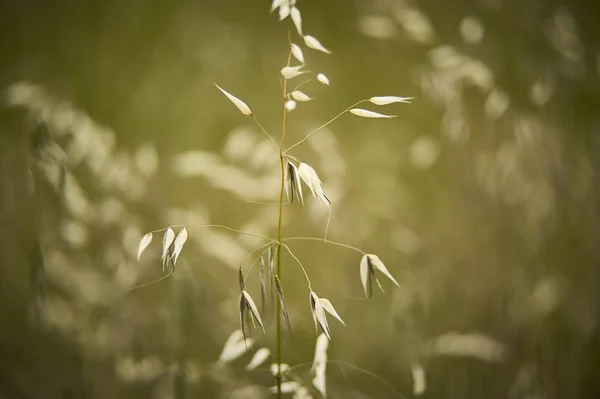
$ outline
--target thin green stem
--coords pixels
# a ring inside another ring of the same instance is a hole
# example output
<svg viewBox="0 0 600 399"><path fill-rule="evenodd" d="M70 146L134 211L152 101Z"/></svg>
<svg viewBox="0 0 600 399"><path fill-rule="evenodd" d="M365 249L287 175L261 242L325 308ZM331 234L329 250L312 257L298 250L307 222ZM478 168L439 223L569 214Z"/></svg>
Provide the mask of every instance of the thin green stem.
<svg viewBox="0 0 600 399"><path fill-rule="evenodd" d="M285 154L284 152L284 157L289 158L299 163L301 162L298 158L289 154Z"/></svg>
<svg viewBox="0 0 600 399"><path fill-rule="evenodd" d="M306 271L300 260L297 257L291 250L288 245L282 244L280 245L284 246L289 253L296 261L300 267L303 272L305 277L307 281L309 290L312 291L312 288L310 280Z"/></svg>
<svg viewBox="0 0 600 399"><path fill-rule="evenodd" d="M246 200L247 203L249 203L261 205L271 205L278 206L280 205L279 202L266 202L260 201ZM290 205L291 203L289 200L282 205Z"/></svg>
<svg viewBox="0 0 600 399"><path fill-rule="evenodd" d="M314 79L315 78L310 78L306 80L297 85L292 91L296 91L297 90Z"/></svg>
<svg viewBox="0 0 600 399"><path fill-rule="evenodd" d="M167 274L159 278L152 281L134 286L128 289L131 291L137 289L146 287L154 284L166 279L172 275L175 269L171 268Z"/></svg>
<svg viewBox="0 0 600 399"><path fill-rule="evenodd" d="M341 112L333 118L324 124L320 126L306 135L305 134L304 138L299 141L288 148L282 153L285 154L292 149L305 141L311 136L327 126L332 123L344 114L349 111L356 106L362 103L367 102L369 101L365 99L358 102L352 105Z"/></svg>
<svg viewBox="0 0 600 399"><path fill-rule="evenodd" d="M293 241L291 240L298 241L302 240L311 241L317 241L326 244L330 244L336 246L342 247L353 250L364 255L367 254L362 250L358 248L351 245L333 241L329 240L325 240L320 238L314 237L306 237L300 236L298 237L290 237L284 238L280 240L281 242L286 241Z"/></svg>
<svg viewBox="0 0 600 399"><path fill-rule="evenodd" d="M329 227L331 219L333 204L330 204L329 209L327 222L324 237L324 241L327 241L327 237L329 229Z"/></svg>
<svg viewBox="0 0 600 399"><path fill-rule="evenodd" d="M276 148L278 148L277 144L270 134L266 131L255 116L253 113L252 116L255 122L266 136L267 136Z"/></svg>
<svg viewBox="0 0 600 399"><path fill-rule="evenodd" d="M218 228L233 232L239 234L259 238L264 239L269 241L273 241L272 238L257 234L246 232L218 224L193 225L186 225L180 224L178 225L171 225L164 228L159 229L150 231L152 233L158 233L166 230L173 227L180 228Z"/></svg>
<svg viewBox="0 0 600 399"><path fill-rule="evenodd" d="M356 366L351 363L342 360L334 359L322 361L327 364L337 364L341 367L343 366L364 374L380 382L390 390L396 396L401 399L408 399L403 395L397 390L387 381L382 377L375 373L366 369ZM314 362L303 362L290 367L288 372L293 372L297 370L305 367L314 365Z"/></svg>
<svg viewBox="0 0 600 399"><path fill-rule="evenodd" d="M282 130L281 139L279 147L280 170L281 174L279 202L279 211L277 227L277 242L278 248L276 262L276 273L279 279L281 279L281 237L283 214L283 208L284 204L283 200L285 185L284 156L283 150L286 131L287 115L287 110L285 106L287 95L287 79L284 78L282 90L283 103ZM281 387L282 383L281 369L282 359L282 352L281 301L277 301L276 330L276 350L277 372L277 398L281 399L282 395ZM287 60L286 67L290 65L292 53L291 52L291 37L289 37L290 47Z"/></svg>

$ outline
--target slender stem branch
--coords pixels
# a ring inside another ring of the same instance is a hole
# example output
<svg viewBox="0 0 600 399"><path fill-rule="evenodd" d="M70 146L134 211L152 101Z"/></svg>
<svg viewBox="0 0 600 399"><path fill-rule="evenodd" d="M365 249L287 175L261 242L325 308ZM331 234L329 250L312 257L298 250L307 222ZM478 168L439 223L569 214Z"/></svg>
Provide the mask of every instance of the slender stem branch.
<svg viewBox="0 0 600 399"><path fill-rule="evenodd" d="M297 85L292 91L295 91L302 87L304 85L312 81L313 79L314 78L310 78L306 80Z"/></svg>
<svg viewBox="0 0 600 399"><path fill-rule="evenodd" d="M317 241L325 244L329 244L353 250L362 254L366 254L364 251L358 248L351 245L333 241L329 240L325 240L320 238L314 237L288 237L280 240L281 242L286 241L291 241L293 240L298 241L302 240L311 241Z"/></svg>
<svg viewBox="0 0 600 399"><path fill-rule="evenodd" d="M289 154L284 153L284 157L290 158L291 159L299 163L301 162L298 158Z"/></svg>
<svg viewBox="0 0 600 399"><path fill-rule="evenodd" d="M159 278L149 282L133 286L128 290L130 291L141 288L149 286L159 282L167 278L173 274L175 270L175 265L172 258L171 259L171 254L170 250L168 255L169 255L166 260L166 261L171 263L171 267L168 273L165 275ZM164 268L163 271L164 273Z"/></svg>
<svg viewBox="0 0 600 399"><path fill-rule="evenodd" d="M330 203L329 209L327 222L324 237L324 241L327 241L327 236L331 219L333 204Z"/></svg>
<svg viewBox="0 0 600 399"><path fill-rule="evenodd" d="M298 258L291 250L288 245L284 244L282 244L293 258L294 258L300 267L303 272L308 284L308 287L309 291L312 291L312 288L310 280L306 271L300 260Z"/></svg>
<svg viewBox="0 0 600 399"><path fill-rule="evenodd" d="M233 232L238 234L243 235L264 239L270 241L274 241L272 238L257 234L247 232L239 230L222 225L216 224L194 225L188 225L181 224L177 225L171 225L167 227L150 231L152 233L156 233L161 232L173 227L190 228L218 228Z"/></svg>
<svg viewBox="0 0 600 399"><path fill-rule="evenodd" d="M340 117L351 109L360 104L369 101L367 100L362 100L352 105L341 112L333 118L324 124L320 126L314 130L310 132L302 139L288 148L282 153L285 154L292 149L302 143L315 133L332 123Z"/></svg>
<svg viewBox="0 0 600 399"><path fill-rule="evenodd" d="M255 122L259 127L265 135L267 135L270 140L276 148L278 148L277 144L273 138L263 127L253 113L252 116Z"/></svg>
<svg viewBox="0 0 600 399"><path fill-rule="evenodd" d="M394 386L387 381L382 377L375 373L366 369L356 366L351 363L342 360L336 359L322 361L322 363L329 364L337 364L341 367L343 366L364 374L380 382L385 386L399 398L402 399L408 399L393 387ZM294 372L299 369L314 365L314 362L306 362L302 363L299 363L290 367L288 372ZM321 363L321 362L317 362L317 364Z"/></svg>
<svg viewBox="0 0 600 399"><path fill-rule="evenodd" d="M258 201L246 200L247 203L249 203L263 205L273 205L278 206L280 205L279 202L268 202ZM291 203L289 200L282 205L290 205Z"/></svg>
<svg viewBox="0 0 600 399"><path fill-rule="evenodd" d="M284 204L283 200L285 185L284 154L283 150L286 131L287 113L285 105L287 94L287 79L284 78L282 90L283 103L282 130L281 139L279 147L280 170L281 174L279 202L279 211L277 229L277 236L278 248L276 262L276 273L279 279L281 279L281 235L283 215L283 208ZM277 374L277 398L281 399L282 395L281 387L282 383L281 369L282 359L281 307L281 301L277 301L276 330L276 348ZM290 65L292 53L291 52L291 38L289 38L290 46L287 59L286 68Z"/></svg>
<svg viewBox="0 0 600 399"><path fill-rule="evenodd" d="M174 268L171 268L167 274L159 278L152 281L131 287L129 290L130 291L141 288L149 286L164 280L172 275L174 271Z"/></svg>

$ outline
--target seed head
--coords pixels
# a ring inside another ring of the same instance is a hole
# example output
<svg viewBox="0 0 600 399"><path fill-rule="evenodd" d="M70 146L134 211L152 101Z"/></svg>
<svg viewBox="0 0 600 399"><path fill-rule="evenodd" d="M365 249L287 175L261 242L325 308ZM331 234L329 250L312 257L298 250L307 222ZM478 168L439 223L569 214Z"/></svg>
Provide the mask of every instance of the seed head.
<svg viewBox="0 0 600 399"><path fill-rule="evenodd" d="M297 90L294 91L292 91L291 96L294 100L302 102L306 102L311 100L313 99L301 91Z"/></svg>
<svg viewBox="0 0 600 399"><path fill-rule="evenodd" d="M330 301L325 298L320 298L311 290L309 297L312 315L318 333L319 326L323 332L330 341L331 339L331 335L325 312L326 311L332 315L343 324L346 325L333 307Z"/></svg>
<svg viewBox="0 0 600 399"><path fill-rule="evenodd" d="M321 44L319 40L314 37L310 35L305 35L304 38L305 45L309 48L326 53L327 54L331 54L331 51L326 48Z"/></svg>
<svg viewBox="0 0 600 399"><path fill-rule="evenodd" d="M330 205L329 199L325 196L320 179L315 171L312 167L305 163L301 163L298 168L298 172L300 177L309 188L311 191L314 197L316 197L328 206Z"/></svg>
<svg viewBox="0 0 600 399"><path fill-rule="evenodd" d="M317 80L321 83L328 86L330 85L330 82L326 75L322 74L324 73L319 73L317 76Z"/></svg>
<svg viewBox="0 0 600 399"><path fill-rule="evenodd" d="M300 47L297 45L293 43L291 45L291 51L293 56L302 64L304 64L304 56L302 51Z"/></svg>
<svg viewBox="0 0 600 399"><path fill-rule="evenodd" d="M301 68L303 68L303 64L298 66L287 66L281 69L281 75L286 79L290 79L296 77L305 73L309 71L301 71Z"/></svg>
<svg viewBox="0 0 600 399"><path fill-rule="evenodd" d="M223 89L215 83L214 83L217 88L246 116L252 116L252 113L250 109L243 101L232 95Z"/></svg>
<svg viewBox="0 0 600 399"><path fill-rule="evenodd" d="M150 244L152 242L153 236L152 232L150 232L145 235L142 238L139 244L138 248L137 257L138 261L139 261L143 252Z"/></svg>
<svg viewBox="0 0 600 399"><path fill-rule="evenodd" d="M296 7L292 7L290 11L290 16L296 28L299 35L302 36L302 20L300 12Z"/></svg>
<svg viewBox="0 0 600 399"><path fill-rule="evenodd" d="M188 234L186 228L184 227L178 234L174 241L173 247L174 247L172 256L171 257L173 264L174 265L175 265L178 259L183 247L187 240L188 236Z"/></svg>
<svg viewBox="0 0 600 399"><path fill-rule="evenodd" d="M285 102L285 107L288 113L296 109L297 105L296 101L293 100L289 100Z"/></svg>
<svg viewBox="0 0 600 399"><path fill-rule="evenodd" d="M410 100L414 99L414 97L410 97L388 96L375 96L377 97L372 97L368 100L372 103L376 105L387 105L393 103L410 103Z"/></svg>
<svg viewBox="0 0 600 399"><path fill-rule="evenodd" d="M299 197L302 204L303 204L303 197L302 188L300 180L299 172L295 165L291 162L288 162L285 170L286 174L285 179L285 188L289 203L293 202L295 193Z"/></svg>
<svg viewBox="0 0 600 399"><path fill-rule="evenodd" d="M366 294L369 298L371 296L372 292L371 288L372 278L375 278L376 282L382 291L384 290L379 283L376 276L375 272L379 271L392 281L397 287L400 287L394 277L390 274L388 270L380 259L377 255L369 254L364 254L360 262L360 269L361 281Z"/></svg>
<svg viewBox="0 0 600 399"><path fill-rule="evenodd" d="M389 119L397 117L394 115L387 115L367 110L358 108L354 108L350 110L350 114L351 113L358 116L366 118L385 118Z"/></svg>

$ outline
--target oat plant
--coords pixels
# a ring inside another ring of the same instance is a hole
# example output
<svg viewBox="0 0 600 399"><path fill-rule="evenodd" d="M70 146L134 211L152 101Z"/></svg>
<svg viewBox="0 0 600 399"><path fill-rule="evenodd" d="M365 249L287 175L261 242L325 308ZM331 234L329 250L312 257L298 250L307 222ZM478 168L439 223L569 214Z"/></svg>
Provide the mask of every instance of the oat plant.
<svg viewBox="0 0 600 399"><path fill-rule="evenodd" d="M278 136L269 133L261 124L246 102L234 95L235 90L225 84L215 83L216 89L245 116L251 118L278 150L280 182L278 198L273 202L279 209L274 238L234 229L221 225L184 225L172 226L147 233L141 240L138 249L138 259L151 243L154 234L163 233L161 258L164 275L159 280L166 278L175 271L177 262L188 236L188 228L214 228L227 230L233 233L252 236L261 240L262 244L250 251L246 259L239 267L239 279L240 293L238 304L240 328L231 335L226 343L219 361L226 362L238 357L250 348L254 342L251 336L252 326L265 332L268 327L263 323L265 304L269 302L276 308L274 361L271 368L276 384L271 390L279 398L285 393L292 393L299 398L309 398L315 389L321 396L326 397L325 373L327 360L327 345L332 338L328 315L345 325L344 321L330 301L315 292L305 268L288 244L293 241L318 241L358 252L357 264L361 283L367 297L371 297L373 280L383 292L378 276L383 275L399 288L398 283L377 255L368 253L354 246L328 239L327 234L335 199L328 196L324 185L315 169L294 155L293 150L342 116L349 114L353 117L380 119L392 119L396 116L368 109L398 103L409 103L412 98L390 95L376 96L358 101L292 144L287 146L287 124L292 112L303 103L315 100L310 94L310 84L330 86L330 80L324 73L307 71L304 52L309 51L328 55L332 53L316 38L304 32L302 17L295 0L272 0L271 12L278 12L280 21L290 19L294 25L289 36L287 61L280 71L280 83L282 90L281 115L281 129ZM286 365L282 348L283 324L291 330L281 277L287 267L300 267L306 279L309 306L318 336L312 371L314 378L310 388L294 376L293 369ZM302 208L289 206L312 200L320 202L329 212L323 237L282 237L282 222L286 211L302 212ZM260 308L246 287L245 282L251 272L258 269L260 288ZM245 369L253 370L268 359L272 351L267 348L259 348ZM282 251L287 252L296 264L282 265ZM306 196L303 186L307 188L312 198ZM174 228L180 231L176 234Z"/></svg>

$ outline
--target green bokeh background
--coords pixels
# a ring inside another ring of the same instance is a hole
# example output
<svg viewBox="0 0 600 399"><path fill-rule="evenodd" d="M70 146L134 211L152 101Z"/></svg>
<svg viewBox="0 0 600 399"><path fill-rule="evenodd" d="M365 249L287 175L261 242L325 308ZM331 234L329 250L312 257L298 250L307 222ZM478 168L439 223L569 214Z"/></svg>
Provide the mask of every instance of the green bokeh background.
<svg viewBox="0 0 600 399"><path fill-rule="evenodd" d="M286 141L291 144L356 101L376 95L415 96L413 103L371 109L399 116L392 120L365 120L347 114L292 152L317 170L334 204L329 238L378 254L403 287L398 290L382 279L385 291L363 301L356 252L316 242L290 242L319 295L330 299L346 323L346 328L331 320L334 339L329 354L328 376L330 398L414 397L411 364L424 366L427 384L423 398L589 398L598 396L599 354L599 278L598 221L600 45L596 20L600 7L592 2L472 0L382 1L298 1L306 31L334 52L331 56L305 49L308 70L326 73L332 86L310 83L302 90L316 98L290 113ZM226 365L216 363L228 335L237 327L237 270L243 253L257 243L219 229L193 229L172 277L132 292L129 287L160 278L160 233L138 263L134 254L143 233L170 225L214 223L274 236L278 208L253 202L277 201L278 158L252 120L239 113L213 86L214 81L246 102L267 130L279 138L282 113L279 74L287 59L288 35L300 43L291 21L279 22L265 1L56 1L20 0L0 4L0 85L3 95L0 123L0 397L10 398L218 398L269 397L266 388L274 384L267 370L243 371L251 353ZM300 269L287 255L281 276L294 331L284 338L284 357L309 383L315 338L308 302L308 288ZM306 205L285 207L284 236L323 236L328 213L305 191ZM274 349L274 320L267 305L265 336L254 330L257 345ZM256 301L260 297L255 269L247 283ZM489 347L501 348L499 357L488 352ZM459 337L441 344L440 337Z"/></svg>

